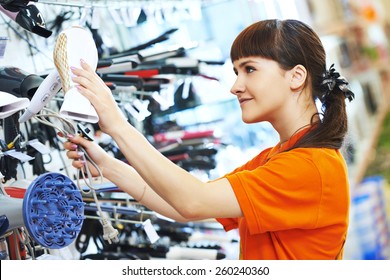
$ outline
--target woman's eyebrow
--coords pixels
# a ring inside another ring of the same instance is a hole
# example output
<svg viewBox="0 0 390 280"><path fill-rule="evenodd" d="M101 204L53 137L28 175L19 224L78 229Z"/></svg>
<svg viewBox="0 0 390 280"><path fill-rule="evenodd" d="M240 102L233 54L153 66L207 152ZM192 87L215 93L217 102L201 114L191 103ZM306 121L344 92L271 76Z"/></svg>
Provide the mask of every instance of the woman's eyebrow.
<svg viewBox="0 0 390 280"><path fill-rule="evenodd" d="M242 68L246 66L247 64L252 63L256 63L256 61L249 59L247 60L246 60L242 62L238 65L238 68ZM238 69L235 67L233 67L233 71L235 71Z"/></svg>
<svg viewBox="0 0 390 280"><path fill-rule="evenodd" d="M245 61L244 61L239 64L239 68L241 68L245 66L247 64L252 63L256 63L256 61L252 60L247 60Z"/></svg>

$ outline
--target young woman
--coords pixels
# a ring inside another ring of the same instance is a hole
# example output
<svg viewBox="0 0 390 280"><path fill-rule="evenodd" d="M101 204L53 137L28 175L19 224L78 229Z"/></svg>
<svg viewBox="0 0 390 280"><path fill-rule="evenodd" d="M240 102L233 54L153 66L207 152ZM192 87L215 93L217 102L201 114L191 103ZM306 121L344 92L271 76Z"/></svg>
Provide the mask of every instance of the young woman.
<svg viewBox="0 0 390 280"><path fill-rule="evenodd" d="M231 57L237 78L230 92L236 96L242 111L242 118L245 123L270 122L281 137L277 146L264 150L247 163L219 179L204 183L162 156L147 140L144 136L126 121L106 85L86 63L82 62L82 69L73 68L74 82L79 84L79 91L88 98L96 109L100 118L99 124L102 131L112 136L131 165L112 158L94 143L77 136L69 135L65 147L74 167L82 168L88 163L81 161L76 148L81 145L100 168L104 176L147 207L177 221L188 221L215 218L228 230L238 228L240 233L240 259L341 259L348 226L349 190L346 164L340 152L347 129L347 119L345 107L345 98L352 100L354 94L348 90L347 83L332 67L326 68L324 49L319 38L310 27L297 20L265 20L253 24L241 32L235 40L231 49ZM322 102L322 112L317 111L316 100Z"/></svg>

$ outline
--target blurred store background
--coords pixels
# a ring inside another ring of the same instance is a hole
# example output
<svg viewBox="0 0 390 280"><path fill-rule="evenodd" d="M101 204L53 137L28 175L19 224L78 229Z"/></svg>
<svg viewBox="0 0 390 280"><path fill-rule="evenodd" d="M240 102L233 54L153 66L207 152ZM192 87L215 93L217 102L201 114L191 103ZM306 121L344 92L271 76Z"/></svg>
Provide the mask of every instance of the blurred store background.
<svg viewBox="0 0 390 280"><path fill-rule="evenodd" d="M333 64L348 80L357 100L348 104L349 132L343 151L348 164L351 187L351 204L350 227L344 255L344 259L390 259L390 113L390 1L384 0L189 0L86 1L52 1L40 0L35 3L52 35L47 38L33 33L0 12L0 72L9 67L16 67L28 74L44 76L54 67L52 52L56 37L63 29L82 22L92 33L98 49L100 59L115 58L119 67L121 56L139 54L146 58L138 68L119 71L141 78L144 87L129 91L128 84L121 85L113 73L101 71L102 76L120 86L112 90L119 99L131 122L175 162L206 181L222 175L278 140L269 124L246 125L242 123L239 105L229 91L234 79L229 53L232 41L243 28L258 20L270 18L294 18L308 23L321 37L327 52L328 65ZM212 223L182 225L177 227L168 226L157 217L153 220L160 236L160 249L173 244L188 248L201 247L222 250L226 258L236 258L237 236L233 233L226 234ZM30 127L22 125L19 130L38 138L51 151L40 155L41 163L21 162L16 166L16 175L0 170L4 174L11 174L3 184L20 188L44 172L63 172L72 177L71 163L64 158L60 142L40 133L43 129L35 127L36 136L31 135L35 124L29 123ZM148 243L135 227L122 224L118 227L127 230L129 243L137 253L155 257L159 251L154 247L138 245ZM116 157L121 156L115 145L103 134L95 138ZM75 249L80 256L101 250L97 244L88 249L86 244L83 252L79 247ZM120 201L129 200L124 194L112 193L104 198ZM186 143L186 152L168 149L178 143ZM61 100L61 93L49 105L55 108ZM199 243L200 234L216 237ZM148 79L157 74L161 80L152 82ZM0 127L0 139L4 136Z"/></svg>

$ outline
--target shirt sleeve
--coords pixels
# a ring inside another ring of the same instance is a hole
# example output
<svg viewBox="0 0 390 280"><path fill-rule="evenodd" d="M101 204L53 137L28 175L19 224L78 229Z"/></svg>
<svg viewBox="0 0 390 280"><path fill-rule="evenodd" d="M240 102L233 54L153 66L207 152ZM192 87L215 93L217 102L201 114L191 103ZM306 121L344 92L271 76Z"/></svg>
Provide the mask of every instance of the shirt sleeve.
<svg viewBox="0 0 390 280"><path fill-rule="evenodd" d="M264 150L259 154L249 161L243 165L239 167L238 167L229 173L222 177L226 177L226 178L230 175L235 174L244 170L251 170L257 168L255 167L259 165L259 163L264 161L268 154L271 149L272 148L268 148ZM217 218L217 221L222 224L223 228L224 227L225 231L227 231L238 228L239 224L239 219L237 218Z"/></svg>
<svg viewBox="0 0 390 280"><path fill-rule="evenodd" d="M294 149L292 151L281 153L270 159L267 163L252 170L244 170L225 176L231 184L247 222L248 228L251 234L256 234L271 231L284 230L294 228L306 229L315 227L317 223L322 191L321 178L318 169L310 157L300 150L305 149Z"/></svg>

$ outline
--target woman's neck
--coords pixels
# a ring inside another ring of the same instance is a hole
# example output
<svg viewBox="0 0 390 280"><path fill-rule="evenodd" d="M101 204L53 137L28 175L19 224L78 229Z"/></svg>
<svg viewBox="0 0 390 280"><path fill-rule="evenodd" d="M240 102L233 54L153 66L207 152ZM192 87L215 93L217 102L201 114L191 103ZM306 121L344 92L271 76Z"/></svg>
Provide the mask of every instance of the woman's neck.
<svg viewBox="0 0 390 280"><path fill-rule="evenodd" d="M285 144L295 135L299 132L311 126L313 124L309 123L307 124L302 126L297 129L292 133L291 134L287 139L280 139L279 146L279 150L282 149Z"/></svg>

